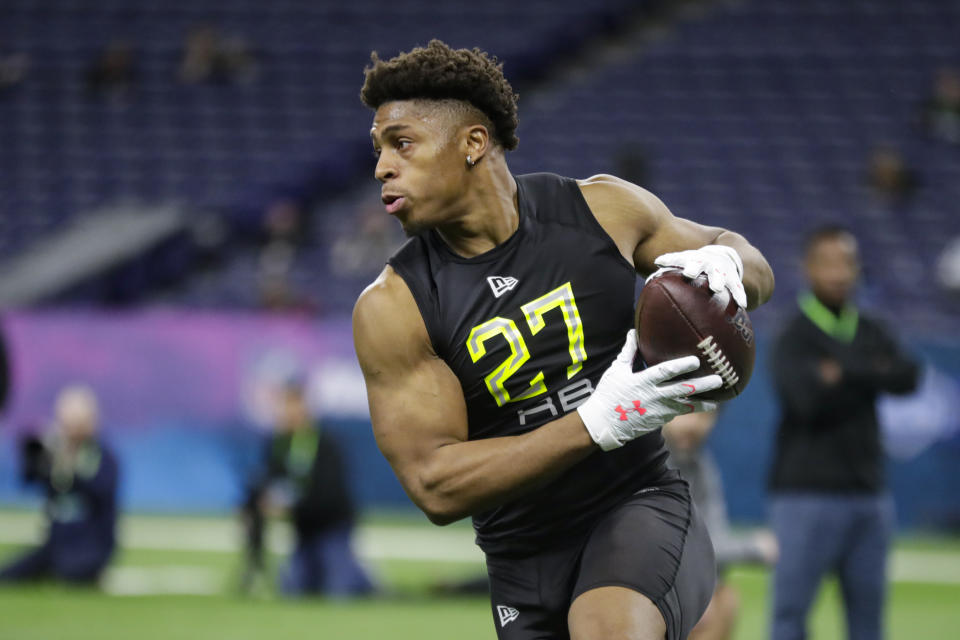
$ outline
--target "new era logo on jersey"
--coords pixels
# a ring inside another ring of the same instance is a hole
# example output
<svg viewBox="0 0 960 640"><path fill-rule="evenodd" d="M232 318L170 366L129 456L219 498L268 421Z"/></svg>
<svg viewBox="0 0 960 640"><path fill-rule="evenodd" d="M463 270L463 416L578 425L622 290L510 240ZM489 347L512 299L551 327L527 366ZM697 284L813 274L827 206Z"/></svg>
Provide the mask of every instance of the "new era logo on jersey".
<svg viewBox="0 0 960 640"><path fill-rule="evenodd" d="M519 612L515 608L502 605L497 605L497 612L500 620L501 628L505 627L510 622L518 618Z"/></svg>
<svg viewBox="0 0 960 640"><path fill-rule="evenodd" d="M488 282L495 297L498 298L505 293L513 289L517 285L518 280L512 277L492 276L487 278Z"/></svg>

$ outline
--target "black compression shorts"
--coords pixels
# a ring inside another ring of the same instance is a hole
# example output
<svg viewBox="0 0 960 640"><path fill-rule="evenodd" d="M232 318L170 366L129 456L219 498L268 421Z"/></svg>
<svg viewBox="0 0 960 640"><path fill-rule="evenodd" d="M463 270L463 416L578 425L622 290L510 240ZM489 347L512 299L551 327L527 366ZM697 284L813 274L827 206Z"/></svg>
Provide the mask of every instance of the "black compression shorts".
<svg viewBox="0 0 960 640"><path fill-rule="evenodd" d="M706 528L692 504L686 483L678 478L659 486L642 489L607 514L587 533L530 556L487 556L494 621L499 640L559 640L569 638L567 616L570 605L581 594L597 587L618 586L632 589L646 596L658 607L666 622L666 640L681 640L686 638L705 610L714 590L716 575L713 550Z"/></svg>

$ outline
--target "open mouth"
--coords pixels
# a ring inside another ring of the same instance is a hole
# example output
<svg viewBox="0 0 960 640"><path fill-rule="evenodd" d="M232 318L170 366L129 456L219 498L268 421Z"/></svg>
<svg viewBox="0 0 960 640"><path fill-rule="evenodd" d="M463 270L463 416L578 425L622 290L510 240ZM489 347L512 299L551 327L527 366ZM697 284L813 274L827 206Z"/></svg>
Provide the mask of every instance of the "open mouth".
<svg viewBox="0 0 960 640"><path fill-rule="evenodd" d="M389 214L393 214L401 209L405 201L405 197L400 195L383 195L382 200L385 205L386 211Z"/></svg>

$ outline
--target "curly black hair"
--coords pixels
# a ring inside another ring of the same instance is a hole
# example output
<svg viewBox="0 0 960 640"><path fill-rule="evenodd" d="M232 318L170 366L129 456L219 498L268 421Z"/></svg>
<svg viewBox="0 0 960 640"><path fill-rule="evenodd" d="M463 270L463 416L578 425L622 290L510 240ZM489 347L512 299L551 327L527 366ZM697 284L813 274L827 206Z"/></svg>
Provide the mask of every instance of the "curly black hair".
<svg viewBox="0 0 960 640"><path fill-rule="evenodd" d="M502 63L479 49L454 49L438 39L432 39L426 47L418 47L383 62L374 51L371 55L372 65L365 68L365 81L360 94L362 102L373 110L390 101L423 99L436 100L457 100L470 104L488 118L493 127L492 136L504 149L513 150L519 145L516 130L518 125L517 104L518 97L502 73Z"/></svg>

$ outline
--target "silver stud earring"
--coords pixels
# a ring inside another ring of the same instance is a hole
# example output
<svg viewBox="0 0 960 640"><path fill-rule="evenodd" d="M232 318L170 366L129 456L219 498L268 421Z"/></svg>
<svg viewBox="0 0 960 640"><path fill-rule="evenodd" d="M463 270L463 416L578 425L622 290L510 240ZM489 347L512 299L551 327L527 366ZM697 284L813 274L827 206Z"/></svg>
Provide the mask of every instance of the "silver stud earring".
<svg viewBox="0 0 960 640"><path fill-rule="evenodd" d="M466 159L469 166L473 167L476 163L472 159L472 155L468 155Z"/></svg>

